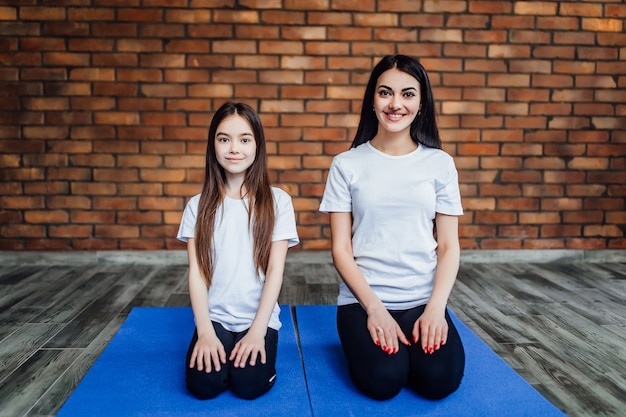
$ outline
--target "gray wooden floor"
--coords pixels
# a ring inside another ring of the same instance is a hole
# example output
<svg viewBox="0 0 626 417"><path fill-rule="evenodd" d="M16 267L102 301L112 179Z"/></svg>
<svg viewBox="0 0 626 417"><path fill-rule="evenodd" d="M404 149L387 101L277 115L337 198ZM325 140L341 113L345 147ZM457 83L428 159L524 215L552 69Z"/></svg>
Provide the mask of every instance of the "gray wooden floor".
<svg viewBox="0 0 626 417"><path fill-rule="evenodd" d="M576 262L567 259L556 262L463 263L449 304L454 312L511 366L548 399L570 416L624 416L626 406L626 261ZM0 416L54 416L121 325L133 306L189 306L186 282L187 266L180 262L150 265L98 261L84 263L64 262L35 265L27 263L0 266ZM299 256L289 258L286 268L285 283L279 301L285 304L333 304L337 293L338 276L327 256Z"/></svg>

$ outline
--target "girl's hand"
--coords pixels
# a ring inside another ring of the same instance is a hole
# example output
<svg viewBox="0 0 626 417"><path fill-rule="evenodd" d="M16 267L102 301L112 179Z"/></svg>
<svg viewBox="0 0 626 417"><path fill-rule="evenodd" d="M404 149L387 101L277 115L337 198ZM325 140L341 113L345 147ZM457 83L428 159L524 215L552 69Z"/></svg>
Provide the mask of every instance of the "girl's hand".
<svg viewBox="0 0 626 417"><path fill-rule="evenodd" d="M226 354L223 346L216 334L211 336L199 336L192 352L189 367L191 368L195 368L199 371L205 370L206 373L210 373L213 369L218 373L221 369L221 365L226 363Z"/></svg>
<svg viewBox="0 0 626 417"><path fill-rule="evenodd" d="M255 332L251 328L244 337L236 343L230 355L229 360L233 362L235 368L242 368L246 366L246 362L250 359L249 362L250 366L254 366L256 363L257 357L260 356L260 362L265 365L266 361L265 340L265 335L260 332Z"/></svg>
<svg viewBox="0 0 626 417"><path fill-rule="evenodd" d="M448 324L445 318L445 306L443 311L438 311L434 309L429 309L427 306L423 313L419 318L414 325L412 336L415 343L419 340L421 341L421 346L425 353L431 354L446 343L448 334Z"/></svg>
<svg viewBox="0 0 626 417"><path fill-rule="evenodd" d="M397 322L393 318L385 308L382 306L368 312L367 326L373 341L376 345L380 346L382 350L389 354L394 354L398 352L399 341L406 345L410 344Z"/></svg>

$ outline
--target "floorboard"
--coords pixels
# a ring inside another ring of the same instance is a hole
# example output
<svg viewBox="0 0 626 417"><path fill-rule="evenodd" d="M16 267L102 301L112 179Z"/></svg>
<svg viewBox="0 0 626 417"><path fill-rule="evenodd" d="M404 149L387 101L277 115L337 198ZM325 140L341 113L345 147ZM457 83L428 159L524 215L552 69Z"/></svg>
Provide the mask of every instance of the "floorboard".
<svg viewBox="0 0 626 417"><path fill-rule="evenodd" d="M547 262L462 263L458 279L450 300L450 306L458 317L542 394L570 416L621 416L626 406L626 262L557 261ZM120 327L134 306L188 306L187 267L179 262L148 264L114 262L110 254L106 259L90 263L44 263L40 265L0 265L0 416L31 417L54 416ZM340 279L328 256L316 256L288 260L279 302L283 304L335 304Z"/></svg>

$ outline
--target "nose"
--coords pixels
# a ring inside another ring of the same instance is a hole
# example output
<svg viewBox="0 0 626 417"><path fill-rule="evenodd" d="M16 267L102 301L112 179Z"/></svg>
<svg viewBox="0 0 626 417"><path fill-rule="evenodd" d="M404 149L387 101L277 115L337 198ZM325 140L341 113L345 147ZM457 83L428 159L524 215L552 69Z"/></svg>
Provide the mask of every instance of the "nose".
<svg viewBox="0 0 626 417"><path fill-rule="evenodd" d="M391 99L389 103L389 108L392 109L399 109L401 106L400 101L400 97L396 95L394 95Z"/></svg>
<svg viewBox="0 0 626 417"><path fill-rule="evenodd" d="M237 141L234 140L230 142L230 150L229 148L230 153L235 154L239 153L238 152L238 148Z"/></svg>

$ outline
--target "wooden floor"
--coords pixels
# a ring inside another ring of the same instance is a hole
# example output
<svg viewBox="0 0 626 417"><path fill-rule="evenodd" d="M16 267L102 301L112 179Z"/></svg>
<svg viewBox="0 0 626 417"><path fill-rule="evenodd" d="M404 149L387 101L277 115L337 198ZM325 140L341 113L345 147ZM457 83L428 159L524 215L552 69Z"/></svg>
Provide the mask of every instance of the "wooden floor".
<svg viewBox="0 0 626 417"><path fill-rule="evenodd" d="M540 263L463 263L450 303L452 310L493 349L551 402L571 416L624 416L626 408L626 262L567 262ZM26 265L0 265L0 416L54 416L121 325L133 306L189 306L186 282L187 267L182 263L153 265L98 262L89 263ZM284 287L279 301L285 304L334 304L337 292L338 275L326 257L300 258L287 262Z"/></svg>

